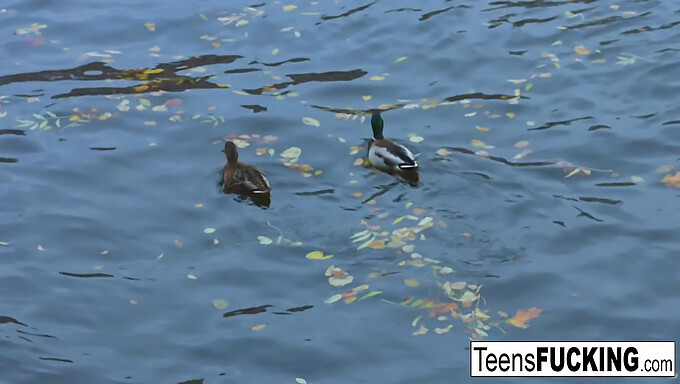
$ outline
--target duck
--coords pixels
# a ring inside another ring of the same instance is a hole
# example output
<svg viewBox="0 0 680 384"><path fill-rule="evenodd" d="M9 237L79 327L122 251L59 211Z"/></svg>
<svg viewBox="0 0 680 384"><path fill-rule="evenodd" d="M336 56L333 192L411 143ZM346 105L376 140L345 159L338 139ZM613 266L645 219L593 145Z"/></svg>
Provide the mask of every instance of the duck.
<svg viewBox="0 0 680 384"><path fill-rule="evenodd" d="M243 195L260 196L268 196L272 190L268 179L264 172L257 167L248 165L238 162L238 152L236 144L231 141L227 141L222 152L226 154L227 162L223 169L220 183L223 187L225 192L230 193L235 193Z"/></svg>
<svg viewBox="0 0 680 384"><path fill-rule="evenodd" d="M381 116L380 112L373 112L371 119L371 125L373 133L373 139L369 144L368 157L372 166L379 169L392 172L417 171L418 165L412 152L404 146L384 138L383 134L384 122Z"/></svg>

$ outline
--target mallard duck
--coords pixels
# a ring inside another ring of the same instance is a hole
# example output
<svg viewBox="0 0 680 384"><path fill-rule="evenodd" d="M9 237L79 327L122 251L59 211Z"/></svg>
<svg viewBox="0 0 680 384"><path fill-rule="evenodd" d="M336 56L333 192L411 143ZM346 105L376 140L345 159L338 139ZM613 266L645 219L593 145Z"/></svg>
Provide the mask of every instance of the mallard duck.
<svg viewBox="0 0 680 384"><path fill-rule="evenodd" d="M237 146L231 141L227 141L222 152L226 153L227 163L223 169L221 182L226 192L247 195L269 195L271 190L269 182L266 176L262 170L256 167L243 164L238 162L238 153Z"/></svg>
<svg viewBox="0 0 680 384"><path fill-rule="evenodd" d="M371 120L371 125L373 132L373 139L369 144L369 148L368 155L371 165L379 169L390 171L403 171L416 170L418 167L415 157L410 150L405 147L390 140L384 138L383 133L384 122L379 112L373 112Z"/></svg>

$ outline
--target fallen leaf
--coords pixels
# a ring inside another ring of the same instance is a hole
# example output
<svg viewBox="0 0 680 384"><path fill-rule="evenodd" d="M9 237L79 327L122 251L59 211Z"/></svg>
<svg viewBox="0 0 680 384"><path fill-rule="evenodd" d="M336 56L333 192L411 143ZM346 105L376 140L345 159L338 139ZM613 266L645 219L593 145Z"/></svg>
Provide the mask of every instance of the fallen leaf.
<svg viewBox="0 0 680 384"><path fill-rule="evenodd" d="M382 294L382 291L374 291L367 293L357 300L359 301L375 296Z"/></svg>
<svg viewBox="0 0 680 384"><path fill-rule="evenodd" d="M299 378L295 378L295 382L298 384L307 384L307 381L305 379L301 378L297 377Z"/></svg>
<svg viewBox="0 0 680 384"><path fill-rule="evenodd" d="M368 95L364 95L366 96L362 96L362 98L364 101L368 101L372 99L372 96Z"/></svg>
<svg viewBox="0 0 680 384"><path fill-rule="evenodd" d="M410 287L418 287L420 284L418 279L412 278L407 278L403 280L405 284Z"/></svg>
<svg viewBox="0 0 680 384"><path fill-rule="evenodd" d="M631 180L632 182L637 184L644 183L645 180L641 177L637 176L631 176Z"/></svg>
<svg viewBox="0 0 680 384"><path fill-rule="evenodd" d="M253 331L260 331L266 328L267 324L262 324L251 327L252 332Z"/></svg>
<svg viewBox="0 0 680 384"><path fill-rule="evenodd" d="M216 231L215 228L206 228L202 231L207 234L211 234L215 232Z"/></svg>
<svg viewBox="0 0 680 384"><path fill-rule="evenodd" d="M421 136L416 135L409 138L409 139L411 142L418 143L422 142L425 139Z"/></svg>
<svg viewBox="0 0 680 384"><path fill-rule="evenodd" d="M321 125L319 121L313 118L309 117L304 117L303 116L302 121L305 125L308 125L318 127Z"/></svg>
<svg viewBox="0 0 680 384"><path fill-rule="evenodd" d="M192 280L196 280L197 278L196 276L192 274L188 274L187 277L187 278Z"/></svg>
<svg viewBox="0 0 680 384"><path fill-rule="evenodd" d="M579 45L574 47L574 50L577 54L582 55L587 55L591 53L591 51L584 46L583 45Z"/></svg>
<svg viewBox="0 0 680 384"><path fill-rule="evenodd" d="M129 300L129 303L133 305L137 305L139 303L135 300Z"/></svg>
<svg viewBox="0 0 680 384"><path fill-rule="evenodd" d="M265 245L271 244L274 241L270 238L265 236L259 236L257 237L260 244Z"/></svg>
<svg viewBox="0 0 680 384"><path fill-rule="evenodd" d="M475 147L482 147L486 144L483 141L475 139L471 140L470 144Z"/></svg>
<svg viewBox="0 0 680 384"><path fill-rule="evenodd" d="M522 328L528 328L529 324L527 323L531 320L539 316L542 310L534 307L526 311L518 310L513 318L508 319L507 322L517 327Z"/></svg>
<svg viewBox="0 0 680 384"><path fill-rule="evenodd" d="M155 23L148 22L143 25L150 31L155 31L155 27L156 27Z"/></svg>
<svg viewBox="0 0 680 384"><path fill-rule="evenodd" d="M453 153L444 148L441 148L436 151L437 156L438 155L443 156L448 156L452 154Z"/></svg>
<svg viewBox="0 0 680 384"><path fill-rule="evenodd" d="M529 145L529 142L525 140L521 141L517 141L519 142L515 143L515 147L520 148L521 148L525 147Z"/></svg>
<svg viewBox="0 0 680 384"><path fill-rule="evenodd" d="M285 5L284 7L283 5L283 10L286 11L292 11L298 8L297 7L296 5Z"/></svg>
<svg viewBox="0 0 680 384"><path fill-rule="evenodd" d="M397 63L401 62L407 59L407 56L403 56L398 58L394 61Z"/></svg>
<svg viewBox="0 0 680 384"><path fill-rule="evenodd" d="M438 334L443 334L448 332L452 329L453 325L448 325L447 327L443 328L435 328L434 332Z"/></svg>
<svg viewBox="0 0 680 384"><path fill-rule="evenodd" d="M381 76L374 76L370 77L370 80L375 81L381 81L385 79L385 77Z"/></svg>
<svg viewBox="0 0 680 384"><path fill-rule="evenodd" d="M314 260L325 260L329 259L333 257L333 255L324 255L322 251L311 251L313 252L309 252L306 256L307 259Z"/></svg>
<svg viewBox="0 0 680 384"><path fill-rule="evenodd" d="M373 249L377 250L385 248L386 243L382 240L375 240L370 243L369 243L368 247L371 249Z"/></svg>
<svg viewBox="0 0 680 384"><path fill-rule="evenodd" d="M177 238L174 242L177 248L181 249L183 245L183 243L178 239Z"/></svg>
<svg viewBox="0 0 680 384"><path fill-rule="evenodd" d="M338 301L342 299L342 295L341 294L337 294L335 295L334 295L325 300L324 303L331 304Z"/></svg>
<svg viewBox="0 0 680 384"><path fill-rule="evenodd" d="M421 324L418 330L415 331L411 334L414 336L422 335L426 334L428 330L425 326Z"/></svg>
<svg viewBox="0 0 680 384"><path fill-rule="evenodd" d="M213 299L212 302L213 307L219 310L222 310L227 308L228 307L230 303L227 301L220 299Z"/></svg>
<svg viewBox="0 0 680 384"><path fill-rule="evenodd" d="M443 313L450 313L458 309L458 305L455 303L446 303L444 304L440 304L436 306L429 309L428 312L430 316L430 317L434 317L436 314Z"/></svg>
<svg viewBox="0 0 680 384"><path fill-rule="evenodd" d="M661 182L665 183L667 186L671 186L676 188L680 188L680 172L676 172L675 176L670 174L665 175Z"/></svg>

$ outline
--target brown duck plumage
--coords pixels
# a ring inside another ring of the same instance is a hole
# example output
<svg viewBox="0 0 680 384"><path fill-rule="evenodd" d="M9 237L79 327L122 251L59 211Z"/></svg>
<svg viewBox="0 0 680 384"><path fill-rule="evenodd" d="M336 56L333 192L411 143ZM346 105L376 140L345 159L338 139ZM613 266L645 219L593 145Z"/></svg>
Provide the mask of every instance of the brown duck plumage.
<svg viewBox="0 0 680 384"><path fill-rule="evenodd" d="M236 145L231 141L227 141L222 152L226 153L227 163L223 168L222 177L222 181L225 192L247 195L266 195L270 193L271 188L268 180L263 171L256 167L243 164L238 162L238 151Z"/></svg>

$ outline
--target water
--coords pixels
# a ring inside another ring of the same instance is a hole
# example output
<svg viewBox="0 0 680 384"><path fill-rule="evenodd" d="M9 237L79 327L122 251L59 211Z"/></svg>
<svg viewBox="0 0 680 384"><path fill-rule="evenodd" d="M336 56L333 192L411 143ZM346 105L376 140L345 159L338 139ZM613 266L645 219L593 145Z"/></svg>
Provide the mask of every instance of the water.
<svg viewBox="0 0 680 384"><path fill-rule="evenodd" d="M0 6L0 97L0 236L1 370L3 383L68 382L125 383L227 383L258 382L361 383L460 382L469 378L468 341L471 336L486 340L678 340L679 295L678 190L665 176L678 172L678 72L680 8L671 1L484 2L240 2L222 3L1 1ZM356 164L371 133L362 113L383 106L386 134L419 153L420 184L415 187ZM242 136L241 160L265 169L274 188L268 210L217 192L216 183L225 139ZM397 248L361 249L350 237L370 226L377 235L423 224ZM458 315L485 310L490 320L465 322L440 307L421 308L451 301L436 283L454 282ZM330 285L325 274L331 265L346 270L354 280L341 288ZM507 323L501 311L512 317L531 308L542 310L524 329ZM323 301L358 287L357 299L374 290L383 293L350 303ZM301 149L297 170L284 166L280 154L292 146ZM322 261L304 257L313 250L333 257Z"/></svg>

